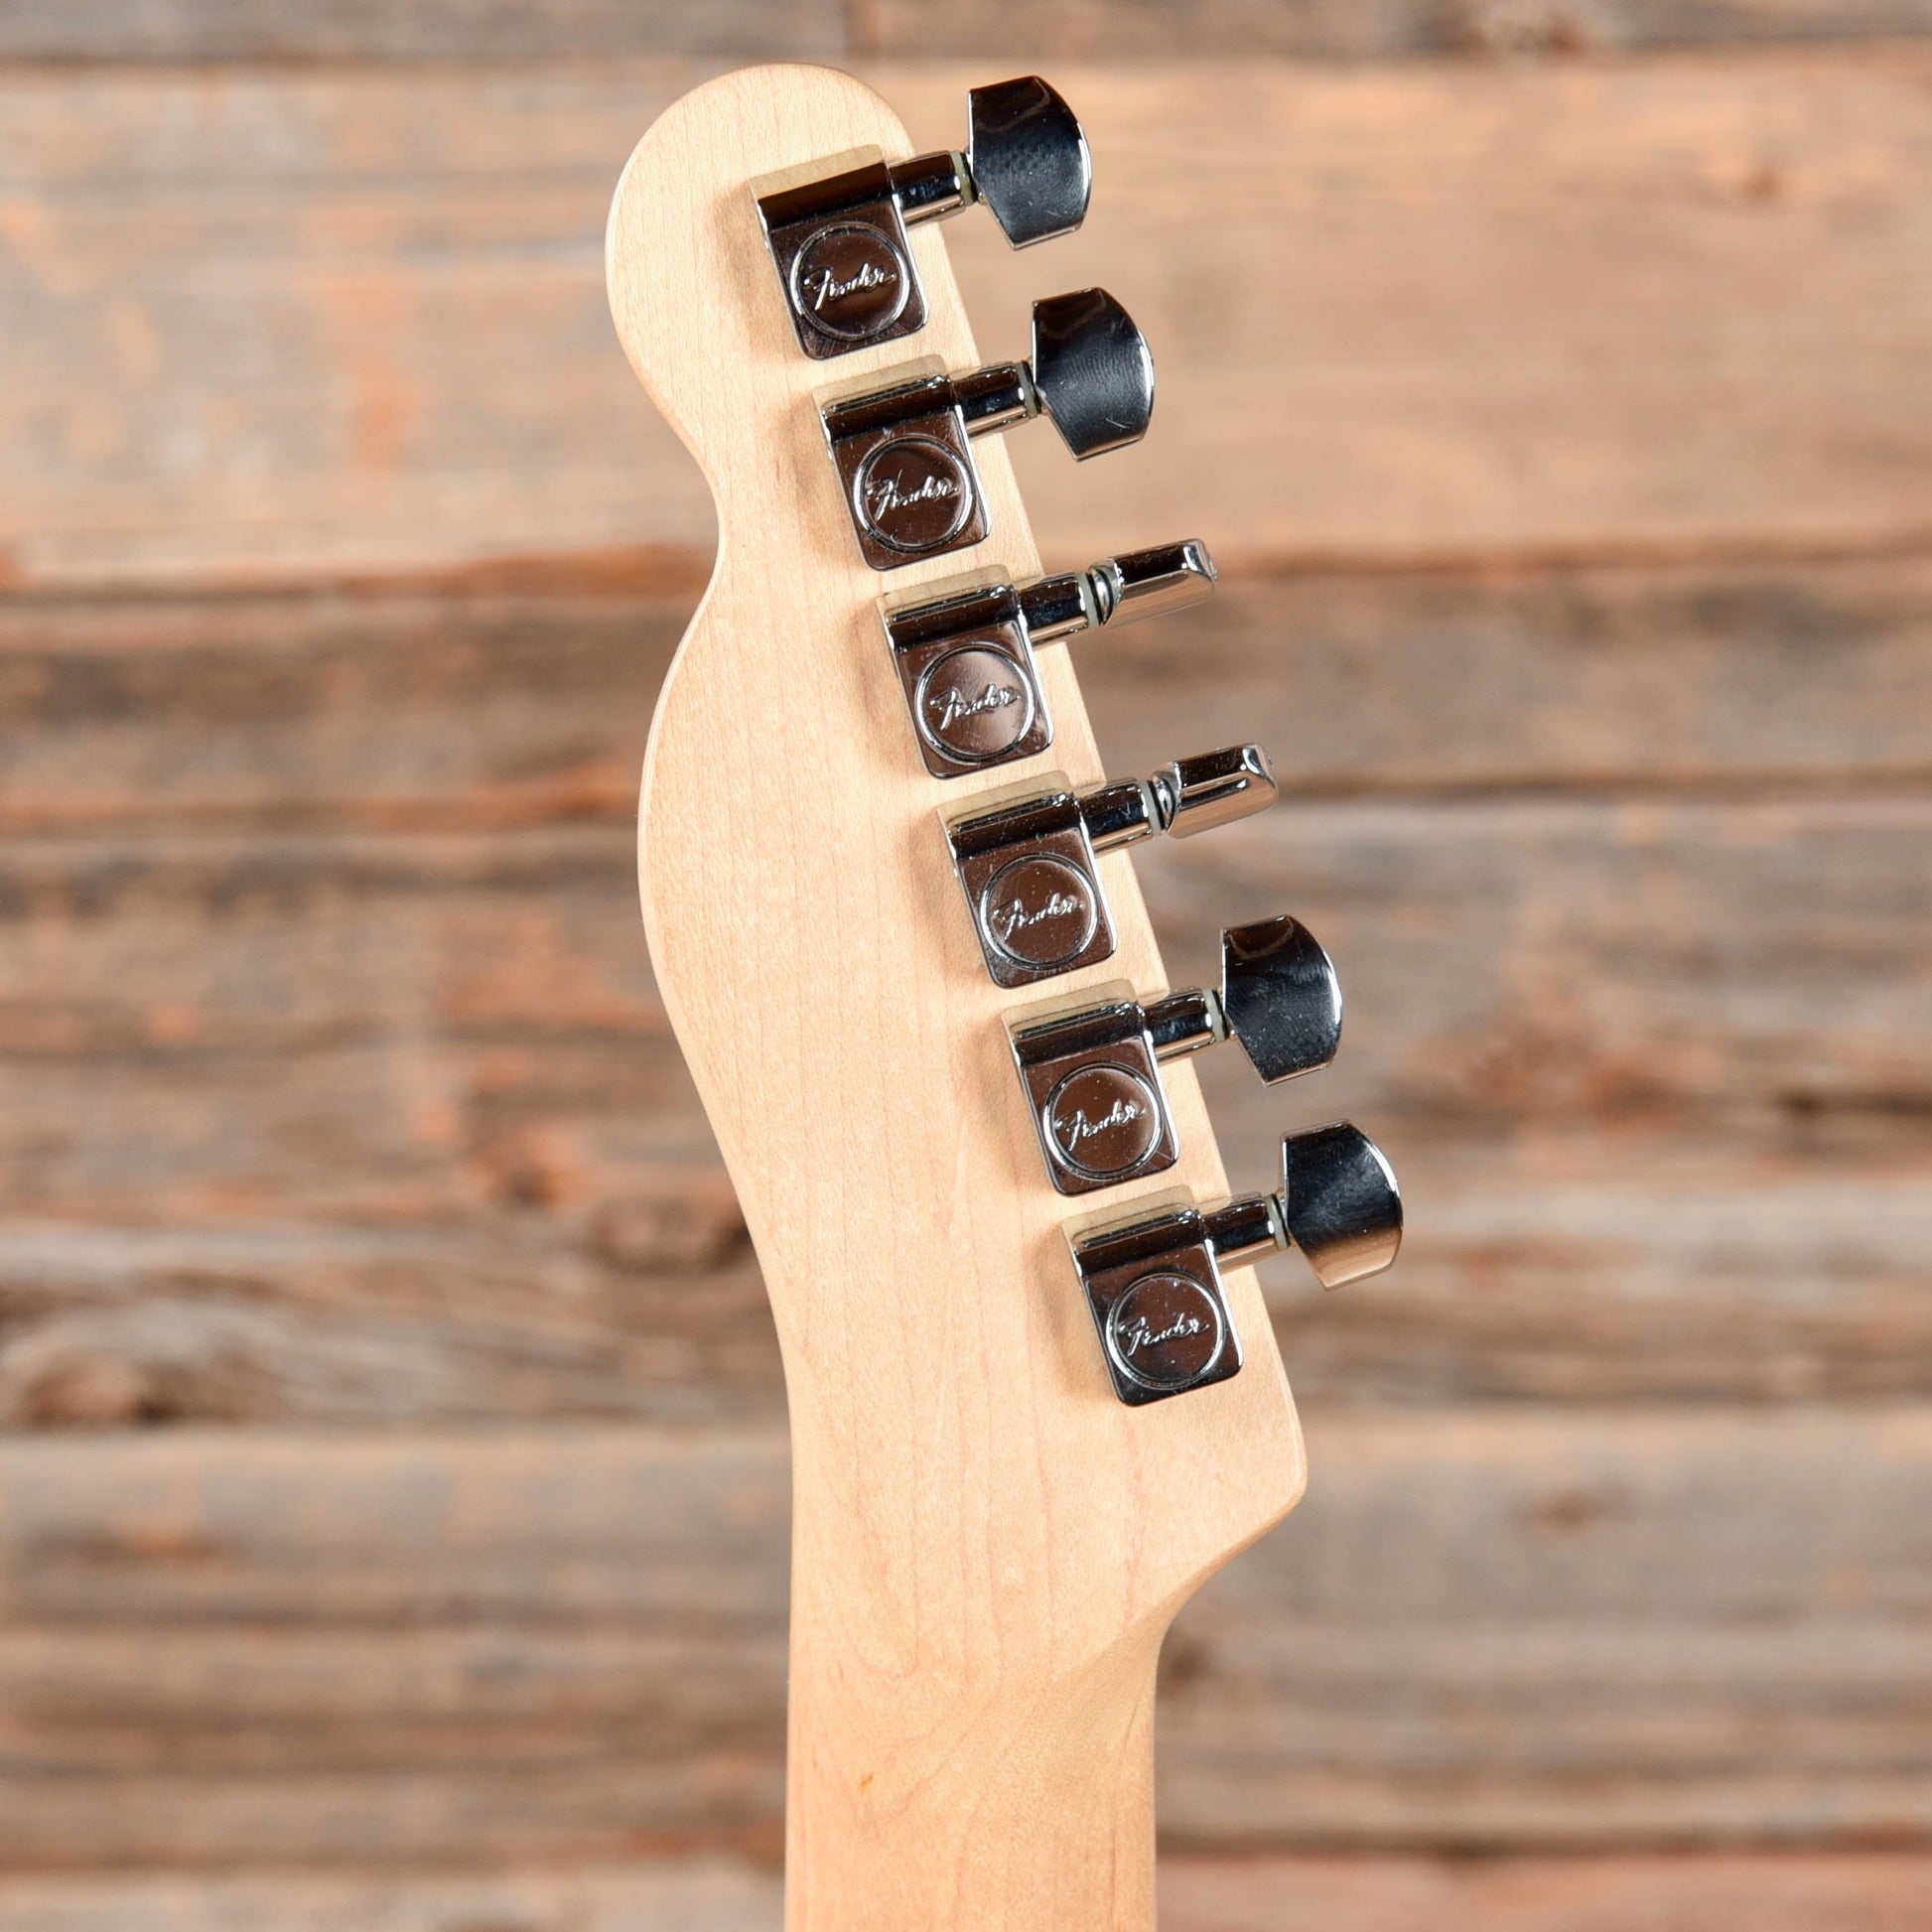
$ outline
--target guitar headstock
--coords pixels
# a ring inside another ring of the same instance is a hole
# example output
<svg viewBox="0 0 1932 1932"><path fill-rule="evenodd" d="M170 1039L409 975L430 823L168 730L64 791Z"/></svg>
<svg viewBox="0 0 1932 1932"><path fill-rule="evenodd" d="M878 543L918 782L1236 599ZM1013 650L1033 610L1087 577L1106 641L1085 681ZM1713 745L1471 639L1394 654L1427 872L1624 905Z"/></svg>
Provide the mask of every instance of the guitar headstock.
<svg viewBox="0 0 1932 1932"><path fill-rule="evenodd" d="M1077 224L1088 191L1086 147L1062 101L1037 80L975 91L969 153L917 157L892 110L860 82L825 69L768 68L715 79L672 106L641 141L619 187L608 238L613 313L631 363L710 480L721 529L717 571L661 692L643 779L639 878L657 979L756 1239L784 1354L795 1453L793 1742L835 1701L860 1733L821 1802L867 1810L917 1769L854 1673L883 1672L933 1713L968 1685L987 1712L1085 1682L1107 1657L1150 1656L1174 1608L1207 1574L1291 1509L1305 1482L1296 1414L1248 1258L1295 1238L1331 1282L1387 1264L1400 1220L1385 1167L1352 1129L1302 1138L1284 1196L1232 1202L1191 1068L1177 1056L1231 1035L1270 1079L1323 1063L1340 1018L1327 957L1292 919L1228 934L1223 987L1171 995L1126 848L1141 837L1198 832L1273 800L1265 757L1241 745L1125 779L1102 771L1064 639L1206 594L1213 566L1193 541L1043 575L1000 434L1043 413L1078 457L1135 441L1152 411L1152 363L1125 310L1094 289L1036 305L1026 359L986 363L975 346L935 217L984 201L1018 246ZM850 1668L815 1664L802 1632L829 1626L858 1648Z"/></svg>

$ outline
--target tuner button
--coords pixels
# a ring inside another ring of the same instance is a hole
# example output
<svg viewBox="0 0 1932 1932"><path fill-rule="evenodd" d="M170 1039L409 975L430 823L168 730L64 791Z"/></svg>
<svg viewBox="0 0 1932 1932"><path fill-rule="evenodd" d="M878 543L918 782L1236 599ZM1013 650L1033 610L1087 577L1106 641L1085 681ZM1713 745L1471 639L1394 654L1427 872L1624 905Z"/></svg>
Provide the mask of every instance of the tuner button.
<svg viewBox="0 0 1932 1932"><path fill-rule="evenodd" d="M1161 823L1160 829L1176 838L1185 838L1244 818L1272 806L1279 795L1268 757L1259 745L1244 745L1181 759L1151 778Z"/></svg>
<svg viewBox="0 0 1932 1932"><path fill-rule="evenodd" d="M1238 1039L1263 1081L1274 1084L1328 1065L1338 1048L1343 1009L1338 978L1329 956L1305 926L1290 916L1282 916L1224 930L1221 1004L1227 1030Z"/></svg>
<svg viewBox="0 0 1932 1932"><path fill-rule="evenodd" d="M1286 1137L1283 1148L1284 1179L1280 1201L1284 1226L1325 1289L1334 1289L1388 1269L1399 1252L1403 1221L1399 1185L1387 1160L1369 1139L1349 1123L1337 1123Z"/></svg>
<svg viewBox="0 0 1932 1932"><path fill-rule="evenodd" d="M1089 289L1035 301L1033 311L1032 380L1039 402L1075 459L1081 460L1131 445L1146 435L1155 401L1152 357L1141 332L1121 305L1102 289Z"/></svg>
<svg viewBox="0 0 1932 1932"><path fill-rule="evenodd" d="M1086 215L1091 188L1091 158L1081 126L1062 96L1039 76L1027 76L972 89L969 95L969 167L974 189L1014 247L1023 247L1074 231Z"/></svg>
<svg viewBox="0 0 1932 1932"><path fill-rule="evenodd" d="M1101 624L1128 622L1184 609L1208 599L1215 587L1216 569L1205 545L1197 539L1187 539L1101 560L1085 573Z"/></svg>

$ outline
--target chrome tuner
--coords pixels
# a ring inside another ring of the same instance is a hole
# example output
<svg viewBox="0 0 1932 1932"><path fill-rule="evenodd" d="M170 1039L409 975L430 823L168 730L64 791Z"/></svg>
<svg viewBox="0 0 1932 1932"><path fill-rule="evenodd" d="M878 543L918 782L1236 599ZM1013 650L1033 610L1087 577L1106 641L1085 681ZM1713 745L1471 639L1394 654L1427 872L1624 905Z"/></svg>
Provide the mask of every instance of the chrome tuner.
<svg viewBox="0 0 1932 1932"><path fill-rule="evenodd" d="M1115 937L1097 875L1096 854L1162 834L1182 838L1246 817L1271 805L1279 794L1262 748L1249 744L1179 759L1149 777L1106 784L1078 794L1061 787L1019 798L990 811L975 811L951 820L946 832L989 974L1003 988L1029 985L1103 961L1114 952Z"/></svg>
<svg viewBox="0 0 1932 1932"><path fill-rule="evenodd" d="M991 528L970 441L1044 414L1079 461L1132 444L1145 435L1153 411L1154 381L1151 356L1140 331L1118 302L1103 290L1091 289L1039 300L1034 304L1032 359L950 374L919 365L879 387L876 377L822 400L823 425L862 553L872 568L883 571L977 544Z"/></svg>
<svg viewBox="0 0 1932 1932"><path fill-rule="evenodd" d="M1300 1247L1324 1288L1333 1289L1390 1267L1401 1245L1402 1211L1398 1182L1384 1155L1353 1125L1338 1123L1288 1137L1284 1143L1284 1181L1280 1194L1241 1196L1208 1213L1191 1206L1172 1208L1072 1239L1074 1262L1090 1306L1115 1393L1124 1404L1142 1405L1228 1379L1242 1366L1239 1343L1226 1308L1220 1267L1249 1261L1280 1248Z"/></svg>
<svg viewBox="0 0 1932 1932"><path fill-rule="evenodd" d="M938 152L892 164L878 161L759 197L759 211L799 345L809 357L824 359L912 335L925 325L926 309L905 230L983 202L1015 248L1071 233L1086 216L1091 185L1091 162L1081 126L1059 94L1038 76L1027 76L970 90L968 153Z"/></svg>
<svg viewBox="0 0 1932 1932"><path fill-rule="evenodd" d="M1087 569L1016 584L1003 572L990 572L881 600L885 624L925 767L936 777L949 778L1038 754L1052 742L1052 723L1034 659L1035 646L1065 639L1085 629L1185 608L1210 596L1216 572L1204 545L1188 539L1101 561Z"/></svg>
<svg viewBox="0 0 1932 1932"><path fill-rule="evenodd" d="M1062 1194L1076 1195L1157 1174L1173 1165L1178 1150L1159 1065L1233 1035L1266 1083L1279 1083L1329 1064L1338 1046L1343 1006L1337 976L1327 954L1303 925L1286 915L1222 932L1223 990L1187 989L1147 1006L1121 999L1014 1027L1011 1044L1053 1185Z"/></svg>

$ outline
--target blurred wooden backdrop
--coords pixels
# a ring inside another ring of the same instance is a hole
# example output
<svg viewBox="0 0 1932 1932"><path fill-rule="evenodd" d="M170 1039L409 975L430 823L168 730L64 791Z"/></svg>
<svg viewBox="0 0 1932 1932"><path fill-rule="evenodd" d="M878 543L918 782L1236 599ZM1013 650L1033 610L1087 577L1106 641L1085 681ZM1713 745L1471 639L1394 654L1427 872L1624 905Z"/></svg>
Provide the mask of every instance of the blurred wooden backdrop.
<svg viewBox="0 0 1932 1932"><path fill-rule="evenodd" d="M1075 241L1012 257L980 216L949 229L986 351L1017 350L1029 295L1103 278L1148 325L1164 388L1148 445L1076 474L1041 435L1016 441L1050 562L1200 533L1230 564L1214 607L1081 651L1109 757L1124 766L1249 730L1274 748L1291 800L1240 832L1141 862L1176 976L1206 969L1220 922L1291 906L1338 953L1352 1008L1341 1066L1286 1103L1215 1067L1210 1097L1238 1179L1259 1181L1284 1121L1354 1110L1402 1167L1415 1234L1395 1276L1331 1300L1270 1271L1314 1467L1306 1509L1189 1609L1171 1644L1161 1764L1173 1932L1871 1932L1932 1923L1932 8L1923 0L9 0L0 13L0 1927L6 1932L714 1932L771 1926L780 1797L785 1490L782 1387L754 1265L653 993L635 917L629 815L654 688L709 564L706 496L622 366L601 297L601 220L622 157L674 92L748 57L827 58L874 76L929 145L959 138L964 83L1041 66L1087 118L1099 166L1094 219Z"/></svg>

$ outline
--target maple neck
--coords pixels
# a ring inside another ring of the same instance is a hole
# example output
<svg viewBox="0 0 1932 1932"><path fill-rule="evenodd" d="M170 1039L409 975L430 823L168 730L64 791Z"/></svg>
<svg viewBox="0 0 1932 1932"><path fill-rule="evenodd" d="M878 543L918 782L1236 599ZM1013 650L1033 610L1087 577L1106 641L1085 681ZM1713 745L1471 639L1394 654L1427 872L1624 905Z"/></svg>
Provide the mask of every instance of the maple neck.
<svg viewBox="0 0 1932 1932"><path fill-rule="evenodd" d="M757 1243L785 1363L795 1469L787 1890L789 1932L1143 1932L1153 1917L1152 1713L1156 1653L1170 1618L1201 1581L1293 1507L1303 1484L1302 1443L1258 1286L1246 1266L1226 1269L1226 1308L1247 1351L1241 1374L1141 1409L1116 1394L1068 1244L1069 1201L1051 1185L1012 1065L1011 1019L1041 992L996 984L960 901L944 817L1024 771L1090 788L1105 778L1066 650L1042 651L1037 675L1055 730L1046 760L941 781L915 753L879 597L958 574L958 558L884 573L862 556L826 441L826 365L801 354L757 211L758 187L835 154L911 152L892 110L858 81L824 69L767 67L710 81L670 108L632 155L613 208L609 255L614 315L634 367L711 482L722 527L718 570L667 678L650 739L640 820L640 879L655 975ZM914 352L960 369L979 359L936 225L910 234L929 314L912 347L862 350L851 373L879 376ZM1101 850L1095 875L1111 910L1111 956L1071 987L1168 985L1127 852ZM1031 581L1041 569L1008 458L992 436L977 459L989 536L970 560ZM1157 1197L1226 1198L1225 1176L1191 1069L1176 1062L1166 1085L1179 1149Z"/></svg>
<svg viewBox="0 0 1932 1932"><path fill-rule="evenodd" d="M874 1527L855 1519L803 1461L796 1474L786 1840L787 1932L898 1932L911 1927L963 1932L1152 1932L1155 1922L1154 1697L1158 1652L1167 1617L1152 1618L1085 1658L1056 1658L1050 1628L1037 1628L1031 1656L1004 1649L994 1671L971 1630L925 1613L910 1593L886 1587Z"/></svg>

